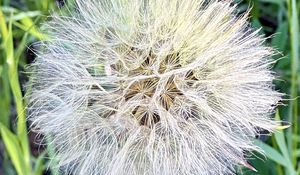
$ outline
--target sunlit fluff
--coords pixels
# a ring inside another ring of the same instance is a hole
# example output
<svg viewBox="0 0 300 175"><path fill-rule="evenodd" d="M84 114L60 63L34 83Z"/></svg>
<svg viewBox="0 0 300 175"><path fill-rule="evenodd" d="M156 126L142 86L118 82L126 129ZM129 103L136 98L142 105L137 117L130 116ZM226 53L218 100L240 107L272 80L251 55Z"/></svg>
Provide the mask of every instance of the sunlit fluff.
<svg viewBox="0 0 300 175"><path fill-rule="evenodd" d="M264 38L248 26L247 14L239 17L235 13L236 7L227 1L205 0L75 0L76 9L67 16L54 15L43 27L51 39L40 44L41 47L37 54L37 58L31 69L32 74L28 92L28 106L29 118L34 128L44 135L53 138L52 145L55 149L61 167L65 172L83 175L120 175L124 174L137 175L207 175L234 174L238 165L246 165L247 155L250 151L257 150L252 141L258 135L260 130L273 131L277 123L270 118L281 94L273 90L272 81L274 77L271 70L273 50L263 45Z"/></svg>

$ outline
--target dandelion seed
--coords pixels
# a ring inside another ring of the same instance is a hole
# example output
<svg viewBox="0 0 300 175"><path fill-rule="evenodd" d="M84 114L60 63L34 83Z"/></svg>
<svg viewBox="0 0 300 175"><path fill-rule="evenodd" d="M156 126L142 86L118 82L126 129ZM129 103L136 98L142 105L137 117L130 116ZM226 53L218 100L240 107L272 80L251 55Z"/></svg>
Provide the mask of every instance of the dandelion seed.
<svg viewBox="0 0 300 175"><path fill-rule="evenodd" d="M247 14L238 18L235 12L236 6L227 1L205 0L75 0L76 11L70 12L69 16L53 15L51 20L45 23L44 27L51 39L42 43L35 62L32 66L32 73L28 95L28 106L29 118L34 128L44 135L52 137L60 167L67 173L87 175L94 174L168 175L183 174L189 175L234 174L238 165L254 168L247 163L247 152L259 150L252 142L262 129L271 132L279 126L271 117L278 102L281 98L281 94L275 91L272 84L274 76L271 70L273 49L263 45L265 39L249 26Z"/></svg>

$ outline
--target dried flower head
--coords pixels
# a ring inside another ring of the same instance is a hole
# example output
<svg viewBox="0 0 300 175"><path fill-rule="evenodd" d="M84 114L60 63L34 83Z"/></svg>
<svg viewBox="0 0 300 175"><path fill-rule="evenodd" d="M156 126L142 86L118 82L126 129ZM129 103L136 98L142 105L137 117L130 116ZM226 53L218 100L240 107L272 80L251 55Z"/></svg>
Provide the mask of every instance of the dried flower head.
<svg viewBox="0 0 300 175"><path fill-rule="evenodd" d="M135 175L173 175L177 174L190 175L234 174L237 165L246 165L247 153L258 149L252 142L261 130L273 131L277 124L270 117L282 95L273 90L272 81L274 77L271 70L273 50L263 45L264 38L249 26L247 14L238 17L235 12L236 7L227 1L209 0L75 0L76 9L65 16L54 15L43 27L51 39L42 43L35 62L32 66L32 73L28 95L29 120L40 133L53 138L52 144L55 148L61 166L68 173L87 175L105 174L118 175L126 174Z"/></svg>

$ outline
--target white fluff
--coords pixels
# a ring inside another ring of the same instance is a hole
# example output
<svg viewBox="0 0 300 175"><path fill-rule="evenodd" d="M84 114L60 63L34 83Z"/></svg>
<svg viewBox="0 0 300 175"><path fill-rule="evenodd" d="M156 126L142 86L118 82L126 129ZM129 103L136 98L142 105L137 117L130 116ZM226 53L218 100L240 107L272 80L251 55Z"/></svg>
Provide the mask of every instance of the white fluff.
<svg viewBox="0 0 300 175"><path fill-rule="evenodd" d="M50 37L49 41L43 42L37 54L37 60L32 66L32 73L28 95L28 113L32 126L44 135L53 137L53 142L60 165L65 172L83 175L194 175L234 174L238 165L246 165L248 153L257 149L252 140L263 130L273 131L278 124L270 117L282 95L275 91L272 84L274 76L271 70L273 50L263 45L264 38L248 26L247 14L239 17L235 13L236 6L227 1L207 0L75 0L76 9L67 16L53 15L51 20L44 25L44 29Z"/></svg>

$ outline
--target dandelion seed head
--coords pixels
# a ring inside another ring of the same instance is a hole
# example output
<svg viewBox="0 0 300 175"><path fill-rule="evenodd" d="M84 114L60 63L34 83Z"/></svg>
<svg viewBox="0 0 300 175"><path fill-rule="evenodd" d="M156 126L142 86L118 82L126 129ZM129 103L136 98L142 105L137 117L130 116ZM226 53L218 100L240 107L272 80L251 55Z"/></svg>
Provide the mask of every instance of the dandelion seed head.
<svg viewBox="0 0 300 175"><path fill-rule="evenodd" d="M273 131L277 124L271 117L278 102L281 98L281 94L275 91L273 86L274 74L270 69L273 62L271 58L275 50L264 45L264 38L249 26L247 14L240 16L236 15L236 6L229 1L205 0L85 0L74 0L76 8L66 16L54 14L43 26L50 39L41 43L36 60L31 67L31 79L27 97L29 118L34 128L44 135L53 138L52 145L55 149L59 164L66 173L85 174L145 175L196 174L206 175L217 174L234 174L238 165L247 166L247 152L258 150L252 140L259 134L259 130Z"/></svg>

